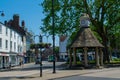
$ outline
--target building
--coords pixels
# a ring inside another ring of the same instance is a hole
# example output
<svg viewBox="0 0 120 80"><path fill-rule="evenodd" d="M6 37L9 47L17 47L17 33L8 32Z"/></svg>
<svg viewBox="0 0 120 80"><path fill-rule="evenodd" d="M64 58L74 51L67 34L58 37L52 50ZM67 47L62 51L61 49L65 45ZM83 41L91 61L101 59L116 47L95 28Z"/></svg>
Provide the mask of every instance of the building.
<svg viewBox="0 0 120 80"><path fill-rule="evenodd" d="M35 59L35 54L34 54L32 50L31 52L30 45L32 43L34 43L34 35L32 31L28 32L26 29L26 50L25 63L29 63L34 61Z"/></svg>
<svg viewBox="0 0 120 80"><path fill-rule="evenodd" d="M28 31L25 25L24 19L21 23L22 30L23 28L25 32L25 36L23 36L24 46L23 50L24 48L23 53L24 51L24 63L26 63L33 62L35 57L34 58L34 53L30 50L30 46L33 42L34 44L34 33L32 31Z"/></svg>
<svg viewBox="0 0 120 80"><path fill-rule="evenodd" d="M82 50L82 59L83 57L82 62L82 63L86 69L88 67L90 66L88 65L93 66L89 64L89 62L92 58L93 56L93 59L95 59L96 68L100 68L100 66L103 66L103 54L102 50L104 46L99 42L97 38L94 34L90 28L90 24L89 15L85 14L83 14L80 18L80 26L79 30L76 34L72 41L71 42L71 43L68 48L69 54L68 52L69 56L69 67L71 68L72 66L76 66L77 64L77 57L76 59L77 54L77 50ZM88 56L90 55L89 49L92 49L92 52L95 52L90 54L93 55L92 57ZM73 59L73 63L72 61Z"/></svg>
<svg viewBox="0 0 120 80"><path fill-rule="evenodd" d="M60 40L59 45L59 53L60 59L66 60L68 56L67 53L67 47L68 37L65 35L61 35L63 36L60 36L59 40L60 38L59 42Z"/></svg>
<svg viewBox="0 0 120 80"><path fill-rule="evenodd" d="M13 20L7 21L9 22L5 21L3 25L3 23L0 23L0 68L4 68L9 66L11 63L11 66L19 65L20 59L24 60L24 56L26 52L26 41L25 30L21 27L19 25L19 16L20 15L16 14L13 16Z"/></svg>

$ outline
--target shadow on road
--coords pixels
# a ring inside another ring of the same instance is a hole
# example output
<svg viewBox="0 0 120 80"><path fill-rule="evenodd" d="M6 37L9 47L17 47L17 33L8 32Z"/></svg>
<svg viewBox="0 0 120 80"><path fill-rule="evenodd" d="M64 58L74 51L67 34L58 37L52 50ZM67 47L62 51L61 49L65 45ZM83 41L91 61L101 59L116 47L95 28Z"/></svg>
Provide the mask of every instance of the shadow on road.
<svg viewBox="0 0 120 80"><path fill-rule="evenodd" d="M23 80L28 79L32 79L36 77L25 76L23 77L0 77L0 80L12 80L21 79Z"/></svg>

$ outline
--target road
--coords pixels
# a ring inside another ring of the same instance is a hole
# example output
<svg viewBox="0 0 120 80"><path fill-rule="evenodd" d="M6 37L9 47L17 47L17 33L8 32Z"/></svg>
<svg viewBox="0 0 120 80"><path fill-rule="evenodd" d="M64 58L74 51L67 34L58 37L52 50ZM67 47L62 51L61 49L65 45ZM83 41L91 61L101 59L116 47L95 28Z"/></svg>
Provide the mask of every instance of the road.
<svg viewBox="0 0 120 80"><path fill-rule="evenodd" d="M105 69L101 71L97 70L99 71L95 70L95 73L94 71L91 73L84 74L80 75L70 76L57 79L53 79L56 80L120 80L120 67L117 68Z"/></svg>
<svg viewBox="0 0 120 80"><path fill-rule="evenodd" d="M17 77L21 77L22 75L22 77L31 75L39 73L38 74L40 73L40 65L39 64L29 63L31 64L23 65L23 67L21 67L19 66L12 69L8 71L6 71L0 72L0 80L4 80L5 77L5 80L9 80L11 78ZM51 62L43 61L43 72L50 70L52 70L53 63ZM56 62L56 68L58 68L58 66L66 62ZM52 71L51 72L52 74Z"/></svg>
<svg viewBox="0 0 120 80"><path fill-rule="evenodd" d="M56 62L56 66L57 72L56 74L52 74L52 72L53 68L52 70L53 63L51 62L43 62L43 77L40 78L39 75L40 71L39 69L40 65L38 64L36 65L33 63L26 65L25 64L23 68L19 67L17 67L13 69L10 71L8 71L0 72L0 80L120 80L120 67L112 68L95 69L91 69L79 70L58 70L60 69L57 69L61 67L57 67L60 65L64 63L65 62Z"/></svg>
<svg viewBox="0 0 120 80"><path fill-rule="evenodd" d="M33 68L33 70L37 69L37 71L40 67L40 64L36 64L33 63L29 64L23 67L23 70L32 70ZM53 62L43 61L42 60L42 65L43 69L46 69L54 67L53 66ZM58 67L60 65L66 63L64 62L56 62L56 66Z"/></svg>

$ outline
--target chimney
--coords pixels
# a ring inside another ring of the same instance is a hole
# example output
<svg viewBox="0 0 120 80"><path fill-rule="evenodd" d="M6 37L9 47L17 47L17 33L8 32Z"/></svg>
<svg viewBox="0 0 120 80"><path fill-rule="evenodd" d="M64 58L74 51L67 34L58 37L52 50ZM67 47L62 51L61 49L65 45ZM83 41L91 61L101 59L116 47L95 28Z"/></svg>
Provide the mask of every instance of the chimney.
<svg viewBox="0 0 120 80"><path fill-rule="evenodd" d="M6 27L7 25L7 21L5 19L4 24Z"/></svg>
<svg viewBox="0 0 120 80"><path fill-rule="evenodd" d="M23 30L25 27L25 23L23 19L21 23Z"/></svg>
<svg viewBox="0 0 120 80"><path fill-rule="evenodd" d="M14 27L19 27L19 15L17 14L16 13L13 17L13 23Z"/></svg>
<svg viewBox="0 0 120 80"><path fill-rule="evenodd" d="M7 23L7 26L13 26L13 22L12 24L13 20L9 20Z"/></svg>

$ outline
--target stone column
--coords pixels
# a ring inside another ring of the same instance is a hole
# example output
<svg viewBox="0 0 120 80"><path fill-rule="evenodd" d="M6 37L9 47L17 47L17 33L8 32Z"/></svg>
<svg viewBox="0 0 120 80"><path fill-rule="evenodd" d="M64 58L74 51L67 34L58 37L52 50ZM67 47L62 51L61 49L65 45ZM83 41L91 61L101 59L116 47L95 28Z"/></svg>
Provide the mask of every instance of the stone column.
<svg viewBox="0 0 120 80"><path fill-rule="evenodd" d="M102 48L100 48L100 61L102 67L103 65L103 55Z"/></svg>
<svg viewBox="0 0 120 80"><path fill-rule="evenodd" d="M76 50L77 49L73 48L73 65L76 65L77 64L76 57Z"/></svg>
<svg viewBox="0 0 120 80"><path fill-rule="evenodd" d="M88 63L87 52L87 48L86 47L82 49L84 49L84 61L85 67L88 67Z"/></svg>
<svg viewBox="0 0 120 80"><path fill-rule="evenodd" d="M96 57L96 67L98 67L99 69L100 64L99 63L99 59L98 48L96 46L96 55L95 53Z"/></svg>

